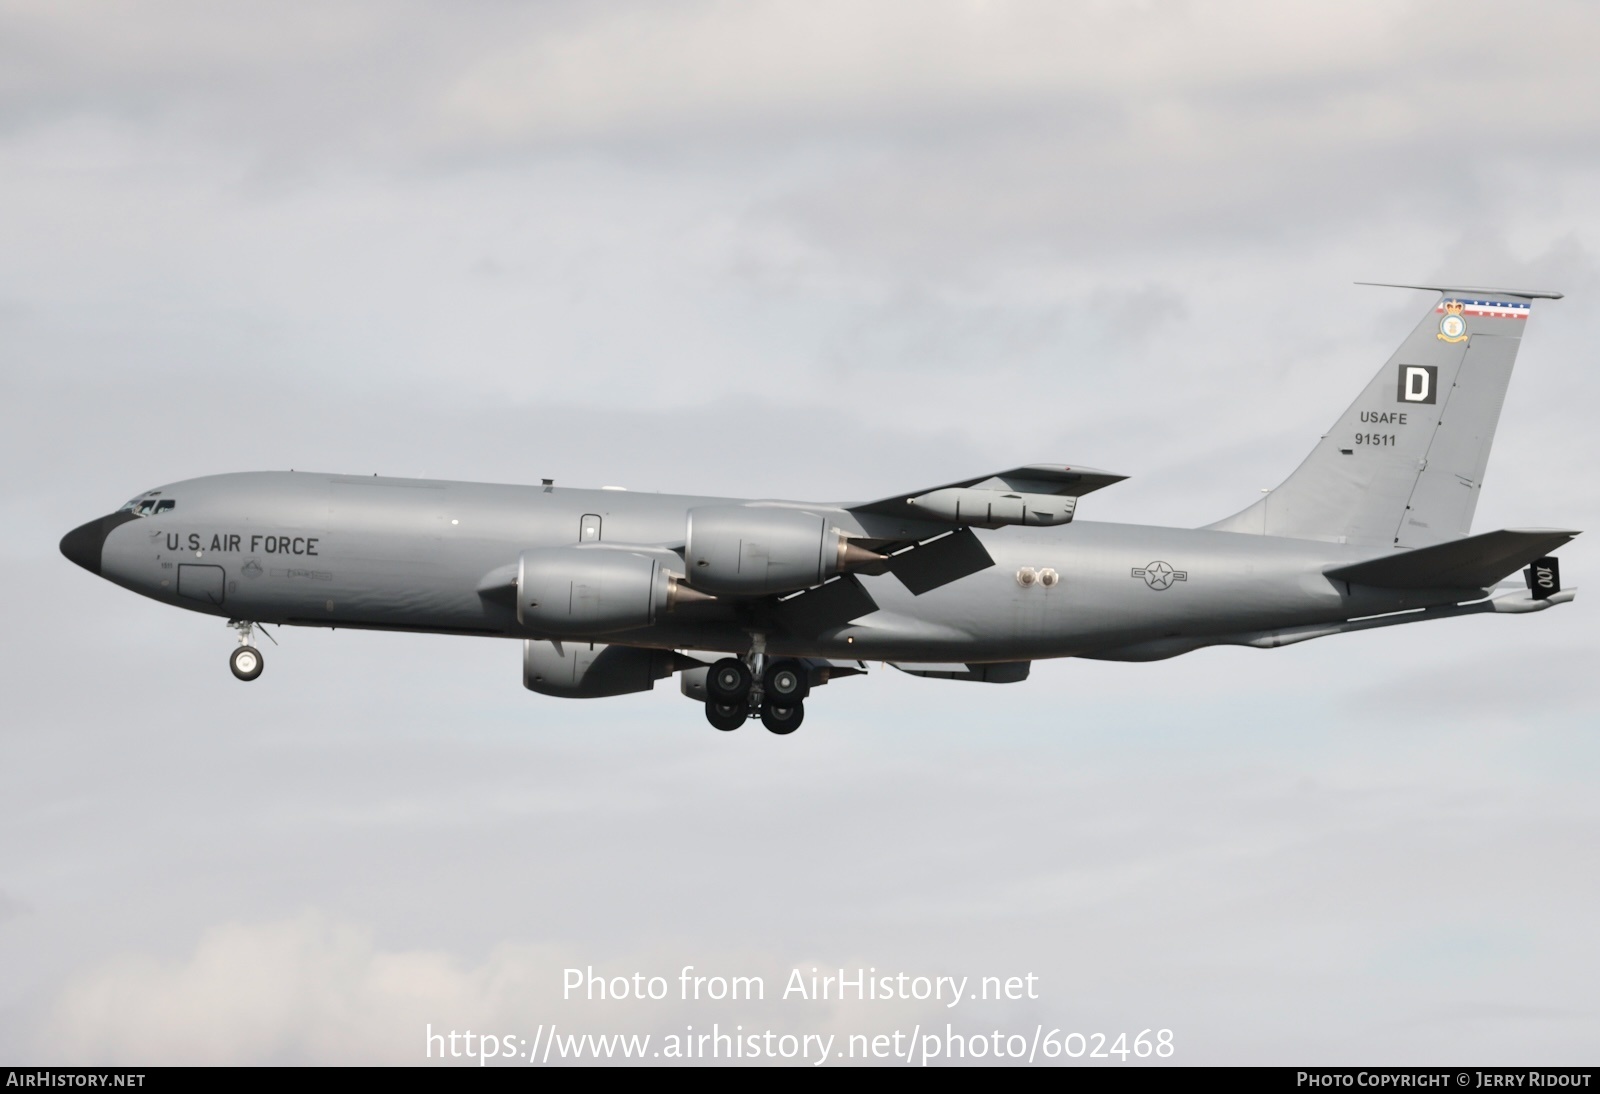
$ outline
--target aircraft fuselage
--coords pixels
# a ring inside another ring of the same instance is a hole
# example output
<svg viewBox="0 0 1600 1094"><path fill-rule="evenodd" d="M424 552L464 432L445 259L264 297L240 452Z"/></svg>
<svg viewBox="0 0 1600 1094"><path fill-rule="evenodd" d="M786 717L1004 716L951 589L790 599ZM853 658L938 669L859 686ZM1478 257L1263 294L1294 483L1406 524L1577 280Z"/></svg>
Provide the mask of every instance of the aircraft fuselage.
<svg viewBox="0 0 1600 1094"><path fill-rule="evenodd" d="M132 591L188 610L264 623L560 639L519 622L514 601L489 591L505 584L523 550L584 542L682 547L687 513L696 507L750 504L736 500L663 494L284 472L222 474L163 487L172 509L110 527L100 551L100 575ZM767 634L768 652L796 656L932 662L995 662L1096 654L1163 639L1271 630L1459 601L1476 590L1387 590L1348 585L1322 575L1328 567L1373 556L1373 548L1239 533L1079 521L1062 527L975 530L995 565L915 596L892 572L859 577L878 609L817 635ZM745 652L754 628L737 603L686 604L644 628L585 637L633 646ZM865 534L857 518L841 506L758 502L816 511L848 534Z"/></svg>

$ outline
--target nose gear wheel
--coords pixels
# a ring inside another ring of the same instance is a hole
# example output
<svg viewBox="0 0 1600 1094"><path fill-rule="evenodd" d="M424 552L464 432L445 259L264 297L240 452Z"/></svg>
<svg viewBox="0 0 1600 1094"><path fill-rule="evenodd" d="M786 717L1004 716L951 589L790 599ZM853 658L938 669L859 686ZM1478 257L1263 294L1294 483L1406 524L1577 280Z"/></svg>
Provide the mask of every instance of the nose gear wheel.
<svg viewBox="0 0 1600 1094"><path fill-rule="evenodd" d="M252 681L260 676L264 667L264 659L259 650L249 645L241 645L232 652L229 659L230 670L237 679L247 682Z"/></svg>

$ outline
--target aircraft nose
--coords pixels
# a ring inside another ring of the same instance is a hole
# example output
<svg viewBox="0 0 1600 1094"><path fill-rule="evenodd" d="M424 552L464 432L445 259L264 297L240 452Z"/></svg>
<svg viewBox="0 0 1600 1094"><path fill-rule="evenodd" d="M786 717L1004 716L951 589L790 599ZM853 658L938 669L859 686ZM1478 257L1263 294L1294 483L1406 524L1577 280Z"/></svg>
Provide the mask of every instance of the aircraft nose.
<svg viewBox="0 0 1600 1094"><path fill-rule="evenodd" d="M132 512L118 512L89 522L67 533L60 542L61 553L68 559L97 576L101 574L103 545L111 531L122 524L138 518Z"/></svg>

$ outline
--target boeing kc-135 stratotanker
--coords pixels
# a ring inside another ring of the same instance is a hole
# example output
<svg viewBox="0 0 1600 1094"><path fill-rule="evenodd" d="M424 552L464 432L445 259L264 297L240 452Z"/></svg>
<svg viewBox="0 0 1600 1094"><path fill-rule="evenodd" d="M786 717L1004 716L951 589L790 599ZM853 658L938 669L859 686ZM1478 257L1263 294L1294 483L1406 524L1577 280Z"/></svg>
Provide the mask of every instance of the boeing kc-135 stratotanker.
<svg viewBox="0 0 1600 1094"><path fill-rule="evenodd" d="M715 728L732 731L756 716L775 734L798 728L810 690L882 660L916 676L995 683L1022 681L1037 658L1155 661L1217 644L1270 648L1341 633L1478 613L1528 613L1572 600L1551 553L1578 532L1518 528L1468 535L1497 422L1531 304L1559 292L1399 285L1437 292L1436 303L1295 472L1245 510L1198 530L1074 521L1080 498L1126 477L1077 465L1031 464L863 503L819 503L688 496L288 472L227 473L164 485L65 535L61 553L95 575L161 602L228 619L239 635L229 664L240 681L259 677L264 657L250 642L255 625L278 624L497 636L522 640L524 686L546 695L587 699L644 691L674 672Z"/></svg>

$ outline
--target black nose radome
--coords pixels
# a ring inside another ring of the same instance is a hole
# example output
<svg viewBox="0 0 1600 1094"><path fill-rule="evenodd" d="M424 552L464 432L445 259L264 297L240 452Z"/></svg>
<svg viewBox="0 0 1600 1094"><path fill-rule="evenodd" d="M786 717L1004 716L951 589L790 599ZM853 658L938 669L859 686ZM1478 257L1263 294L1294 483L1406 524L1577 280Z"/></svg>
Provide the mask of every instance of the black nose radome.
<svg viewBox="0 0 1600 1094"><path fill-rule="evenodd" d="M107 537L113 528L132 520L139 519L134 513L123 511L90 521L66 534L60 542L60 550L66 558L94 574L100 575L102 566L102 550Z"/></svg>

